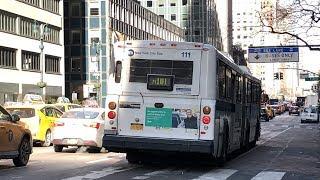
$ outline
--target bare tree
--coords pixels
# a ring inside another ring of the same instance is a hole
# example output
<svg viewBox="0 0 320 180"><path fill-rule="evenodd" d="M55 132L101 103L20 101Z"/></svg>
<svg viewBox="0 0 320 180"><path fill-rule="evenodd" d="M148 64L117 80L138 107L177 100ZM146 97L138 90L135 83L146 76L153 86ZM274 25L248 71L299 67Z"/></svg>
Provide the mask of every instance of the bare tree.
<svg viewBox="0 0 320 180"><path fill-rule="evenodd" d="M261 6L261 10L258 14L263 28L270 32L275 34L286 35L291 38L296 39L300 41L311 50L320 51L320 0L292 0L289 3L288 0L282 0L282 2L278 1L276 5L272 5L262 2Z"/></svg>

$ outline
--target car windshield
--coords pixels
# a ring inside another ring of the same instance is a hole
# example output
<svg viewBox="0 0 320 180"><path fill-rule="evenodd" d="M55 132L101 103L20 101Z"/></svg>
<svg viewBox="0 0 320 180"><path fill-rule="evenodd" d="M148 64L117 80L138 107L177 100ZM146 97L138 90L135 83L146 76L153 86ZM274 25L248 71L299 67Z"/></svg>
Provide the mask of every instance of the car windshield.
<svg viewBox="0 0 320 180"><path fill-rule="evenodd" d="M30 118L35 116L35 110L32 108L7 108L7 111L11 114L15 114L19 115L20 118Z"/></svg>
<svg viewBox="0 0 320 180"><path fill-rule="evenodd" d="M99 114L99 112L89 111L83 110L85 111L69 111L63 114L61 118L67 118L82 119L95 119Z"/></svg>

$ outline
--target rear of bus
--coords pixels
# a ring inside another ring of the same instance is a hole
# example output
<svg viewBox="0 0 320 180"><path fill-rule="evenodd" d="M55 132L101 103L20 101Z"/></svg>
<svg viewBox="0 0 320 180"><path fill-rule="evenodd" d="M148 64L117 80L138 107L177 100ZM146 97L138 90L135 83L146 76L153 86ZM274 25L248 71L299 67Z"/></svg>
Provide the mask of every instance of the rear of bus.
<svg viewBox="0 0 320 180"><path fill-rule="evenodd" d="M120 42L115 44L114 57L115 66L114 73L109 76L106 105L107 110L106 115L105 134L103 140L103 146L110 151L121 152L144 151L153 151L190 152L209 153L213 152L213 135L214 101L201 99L200 83L207 85L205 75L209 70L215 75L215 68L210 69L207 61L202 60L208 57L210 48L204 48L203 44L195 43L183 43L160 41L129 41L127 42ZM213 84L212 89L216 88Z"/></svg>

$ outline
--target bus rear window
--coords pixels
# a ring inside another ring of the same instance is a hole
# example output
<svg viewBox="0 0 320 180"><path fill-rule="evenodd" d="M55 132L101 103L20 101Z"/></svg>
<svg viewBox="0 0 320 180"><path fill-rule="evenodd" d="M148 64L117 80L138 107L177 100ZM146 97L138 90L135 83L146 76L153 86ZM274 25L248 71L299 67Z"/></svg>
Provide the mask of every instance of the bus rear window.
<svg viewBox="0 0 320 180"><path fill-rule="evenodd" d="M174 77L174 84L181 84L192 85L193 65L193 61L180 61L162 60L158 60L136 59L132 59L130 65L130 75L129 82L134 82L147 83L147 75L150 74L169 75L173 75Z"/></svg>

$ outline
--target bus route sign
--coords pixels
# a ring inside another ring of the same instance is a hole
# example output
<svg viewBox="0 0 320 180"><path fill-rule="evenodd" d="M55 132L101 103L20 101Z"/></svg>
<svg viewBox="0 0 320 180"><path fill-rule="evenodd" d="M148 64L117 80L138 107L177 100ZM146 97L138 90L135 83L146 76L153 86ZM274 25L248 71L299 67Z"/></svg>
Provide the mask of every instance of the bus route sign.
<svg viewBox="0 0 320 180"><path fill-rule="evenodd" d="M270 46L266 47L249 47L248 52L248 61L251 63L273 63L280 62L278 63L287 62L299 62L299 49L298 47L288 46L283 46L279 47L273 46Z"/></svg>

